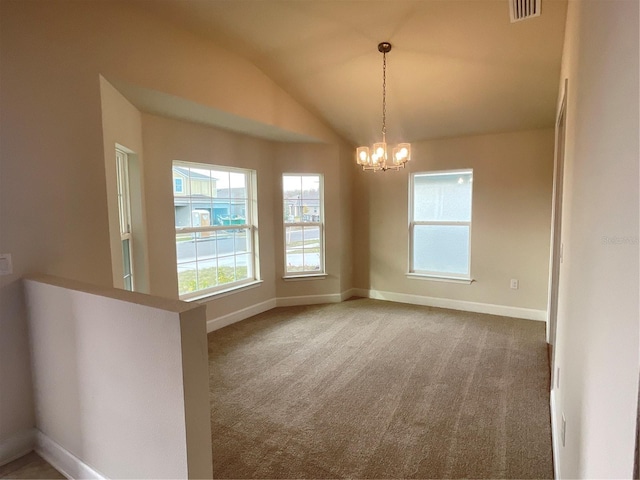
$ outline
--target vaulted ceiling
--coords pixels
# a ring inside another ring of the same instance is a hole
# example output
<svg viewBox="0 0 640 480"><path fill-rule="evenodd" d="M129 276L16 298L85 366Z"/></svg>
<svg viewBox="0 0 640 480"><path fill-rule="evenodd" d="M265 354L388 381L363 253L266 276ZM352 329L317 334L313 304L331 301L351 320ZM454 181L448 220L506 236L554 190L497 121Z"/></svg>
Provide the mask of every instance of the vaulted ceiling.
<svg viewBox="0 0 640 480"><path fill-rule="evenodd" d="M382 103L382 55L376 47L380 41L389 41L394 46L387 56L387 128L389 141L416 141L425 139L548 127L554 124L567 2L563 0L542 0L541 16L510 23L508 0L154 0L137 2L139 7L198 35L208 38L251 61L308 109L321 117L347 140L355 144L366 144L380 138Z"/></svg>

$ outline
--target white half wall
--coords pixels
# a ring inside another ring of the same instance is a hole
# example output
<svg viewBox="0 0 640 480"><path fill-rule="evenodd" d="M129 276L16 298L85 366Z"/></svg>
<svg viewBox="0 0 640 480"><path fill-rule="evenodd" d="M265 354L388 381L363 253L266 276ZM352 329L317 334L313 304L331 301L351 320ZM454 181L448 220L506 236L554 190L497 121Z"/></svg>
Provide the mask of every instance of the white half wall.
<svg viewBox="0 0 640 480"><path fill-rule="evenodd" d="M208 387L208 357L204 306L113 289L106 289L47 276L24 279L30 333L36 421L40 448L53 454L50 460L65 459L62 469L89 472L108 478L212 478L211 438Z"/></svg>

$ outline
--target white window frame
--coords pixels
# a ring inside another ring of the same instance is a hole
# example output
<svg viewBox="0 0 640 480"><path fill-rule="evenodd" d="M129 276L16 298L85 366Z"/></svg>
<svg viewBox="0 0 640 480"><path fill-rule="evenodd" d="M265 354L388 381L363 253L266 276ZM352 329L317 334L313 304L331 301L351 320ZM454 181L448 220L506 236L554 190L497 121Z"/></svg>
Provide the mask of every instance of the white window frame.
<svg viewBox="0 0 640 480"><path fill-rule="evenodd" d="M411 278L419 278L469 284L473 282L471 271L471 250L473 207L473 169L463 169L439 171L415 172L410 174L409 197L409 244L408 271L407 276ZM415 201L414 196L415 191L414 184L416 176L424 176L455 175L458 174L471 174L471 194L470 217L470 221L418 221L414 220L414 205ZM413 263L414 253L414 228L421 225L456 226L467 226L469 229L467 274L460 274L448 272L429 271L415 270Z"/></svg>
<svg viewBox="0 0 640 480"><path fill-rule="evenodd" d="M123 265L123 288L131 291L135 290L135 280L133 256L133 238L131 224L131 206L129 176L129 158L127 153L120 149L116 148L116 164L117 186L120 237L122 249ZM128 259L129 271L125 269L126 263L125 259L127 252L124 246L125 242L128 246Z"/></svg>
<svg viewBox="0 0 640 480"><path fill-rule="evenodd" d="M319 199L320 221L314 222L288 222L283 214L283 253L284 257L283 264L284 273L283 277L285 280L306 279L310 279L315 277L322 278L326 277L325 262L325 247L324 202L324 175L317 173L283 173L281 179L283 181L281 190L282 196L282 210L284 215L285 200L284 195L284 176L301 177L319 177ZM292 227L319 227L319 248L320 266L319 270L306 270L291 272L287 272L287 230Z"/></svg>
<svg viewBox="0 0 640 480"><path fill-rule="evenodd" d="M247 195L247 205L244 224L233 225L233 230L246 230L249 244L248 251L251 263L246 267L252 271L248 278L206 288L178 295L180 299L186 301L196 300L212 296L225 294L260 283L258 249L258 223L256 177L256 170L217 165L180 161L173 161L172 167L193 168L221 171L244 174L246 179L245 184ZM194 227L175 227L176 237L181 234L216 232L226 232L230 230L230 225L213 225L215 219L211 218L211 225ZM176 257L176 269L181 265ZM178 197L174 198L185 199L184 195ZM190 181L186 179L183 184Z"/></svg>

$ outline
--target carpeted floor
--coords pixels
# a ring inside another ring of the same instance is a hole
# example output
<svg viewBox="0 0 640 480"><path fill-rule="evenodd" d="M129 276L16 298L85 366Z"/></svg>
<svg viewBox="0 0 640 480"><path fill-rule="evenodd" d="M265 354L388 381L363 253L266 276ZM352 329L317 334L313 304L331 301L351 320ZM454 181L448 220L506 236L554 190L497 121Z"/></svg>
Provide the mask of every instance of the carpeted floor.
<svg viewBox="0 0 640 480"><path fill-rule="evenodd" d="M543 322L524 320L355 298L339 304L278 308L209 334L210 382L214 478L549 478L553 477L549 411L548 364Z"/></svg>

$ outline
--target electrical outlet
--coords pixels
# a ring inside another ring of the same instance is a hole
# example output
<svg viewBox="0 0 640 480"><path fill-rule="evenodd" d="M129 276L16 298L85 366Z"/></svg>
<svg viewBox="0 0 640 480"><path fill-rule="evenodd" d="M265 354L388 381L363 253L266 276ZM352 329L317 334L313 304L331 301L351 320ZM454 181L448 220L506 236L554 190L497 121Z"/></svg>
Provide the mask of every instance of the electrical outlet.
<svg viewBox="0 0 640 480"><path fill-rule="evenodd" d="M519 281L516 279L511 279L510 282L510 288L513 289L518 289L519 287Z"/></svg>
<svg viewBox="0 0 640 480"><path fill-rule="evenodd" d="M561 434L562 446L565 447L566 441L566 421L564 413L562 413L562 417Z"/></svg>

